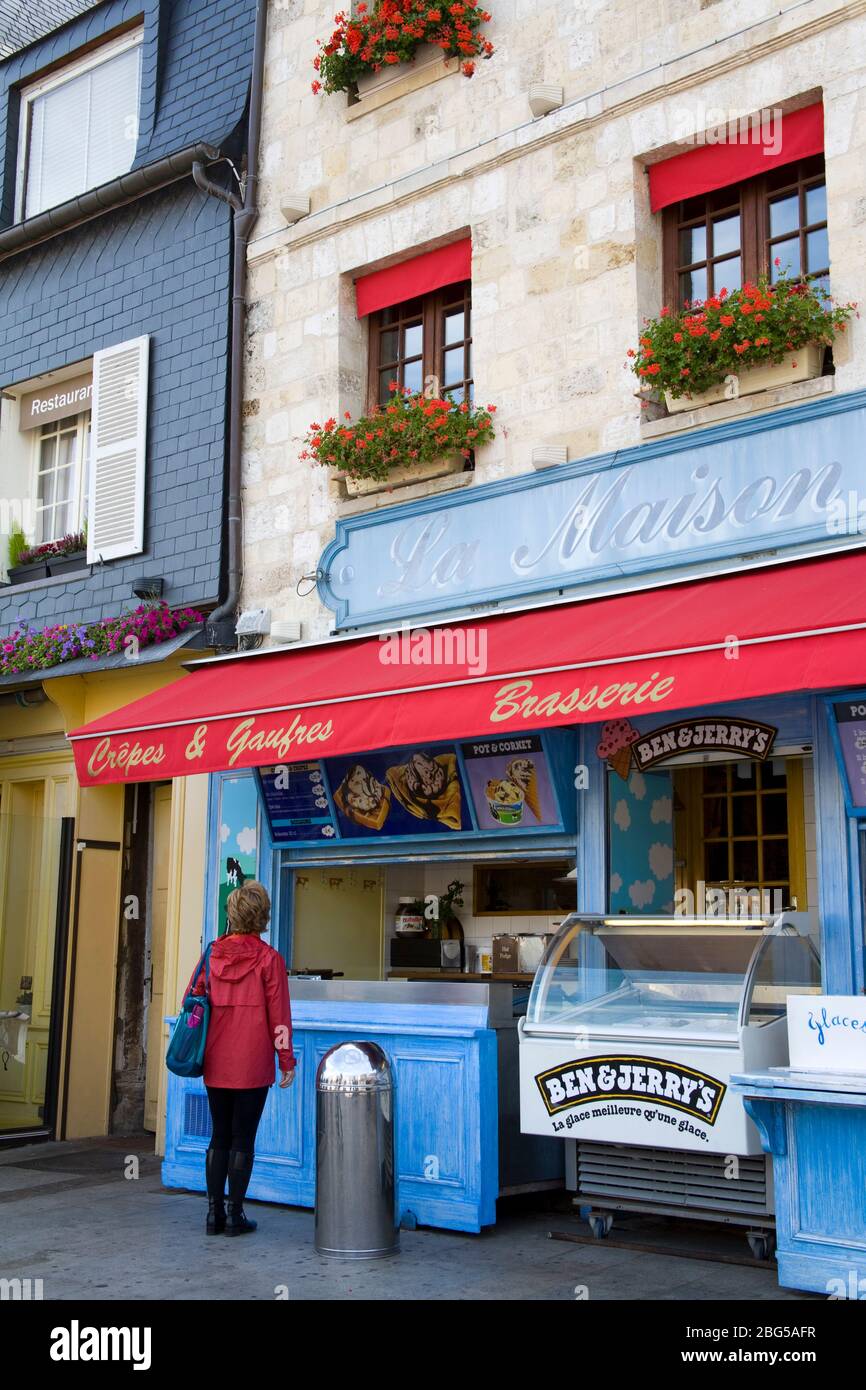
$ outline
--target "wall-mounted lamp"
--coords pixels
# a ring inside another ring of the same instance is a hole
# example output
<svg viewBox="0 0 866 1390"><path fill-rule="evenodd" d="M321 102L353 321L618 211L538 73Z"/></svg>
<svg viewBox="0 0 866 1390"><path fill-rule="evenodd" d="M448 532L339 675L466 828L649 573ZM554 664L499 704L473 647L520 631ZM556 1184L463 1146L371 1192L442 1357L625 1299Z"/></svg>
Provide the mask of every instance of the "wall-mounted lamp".
<svg viewBox="0 0 866 1390"><path fill-rule="evenodd" d="M533 117L541 117L562 106L564 101L564 88L555 85L535 82L530 84L528 93L529 105Z"/></svg>
<svg viewBox="0 0 866 1390"><path fill-rule="evenodd" d="M298 193L286 194L281 204L281 212L287 224L292 224L310 214L311 204L310 196Z"/></svg>
<svg viewBox="0 0 866 1390"><path fill-rule="evenodd" d="M165 579L160 576L143 576L133 580L132 591L135 596L145 600L151 600L163 597Z"/></svg>

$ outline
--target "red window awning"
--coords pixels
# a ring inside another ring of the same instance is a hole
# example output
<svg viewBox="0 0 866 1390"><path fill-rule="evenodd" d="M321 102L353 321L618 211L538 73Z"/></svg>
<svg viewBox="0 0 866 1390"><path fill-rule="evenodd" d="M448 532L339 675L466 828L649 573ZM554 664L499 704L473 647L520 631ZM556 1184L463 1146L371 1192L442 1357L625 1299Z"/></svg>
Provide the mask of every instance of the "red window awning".
<svg viewBox="0 0 866 1390"><path fill-rule="evenodd" d="M749 125L744 117L741 131L729 133L729 139L719 143L706 143L649 167L651 210L655 212L679 201L707 193L767 172L777 166L822 153L824 148L823 107L820 102L779 116L773 111L764 112Z"/></svg>
<svg viewBox="0 0 866 1390"><path fill-rule="evenodd" d="M418 297L449 285L469 279L471 275L471 241L468 237L458 242L449 244L387 268L359 277L355 282L358 316L363 317L375 311Z"/></svg>
<svg viewBox="0 0 866 1390"><path fill-rule="evenodd" d="M372 635L299 649L202 663L177 682L71 733L79 780L84 785L143 780L303 760L397 746L485 736L672 711L769 695L866 684L866 556L863 551L643 591L401 634L390 643Z"/></svg>

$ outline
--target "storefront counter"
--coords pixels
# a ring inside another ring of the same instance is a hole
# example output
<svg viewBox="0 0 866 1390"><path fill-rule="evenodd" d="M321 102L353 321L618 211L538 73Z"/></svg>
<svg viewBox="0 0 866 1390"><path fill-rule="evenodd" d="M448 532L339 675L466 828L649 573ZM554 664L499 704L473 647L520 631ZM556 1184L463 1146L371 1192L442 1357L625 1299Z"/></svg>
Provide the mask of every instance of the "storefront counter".
<svg viewBox="0 0 866 1390"><path fill-rule="evenodd" d="M295 1084L286 1090L271 1088L258 1135L249 1197L311 1207L315 1201L315 1072L324 1053L339 1040L359 1039L377 1042L387 1054L394 1073L398 1219L408 1225L418 1224L475 1232L495 1222L497 1197L503 1192L562 1183L563 1161L559 1144L519 1134L516 1023L511 985L495 983L292 980L290 987L298 1072ZM204 1154L210 1135L210 1117L203 1082L169 1076L164 1184L204 1191Z"/></svg>
<svg viewBox="0 0 866 1390"><path fill-rule="evenodd" d="M773 1067L764 1072L732 1076L731 1089L743 1096L745 1108L757 1126L765 1152L772 1156L775 1192L779 1284L783 1286L841 1298L863 1299L866 1289L866 1208L863 1197L866 1186L866 1076L837 1073L799 1072L787 1067Z"/></svg>

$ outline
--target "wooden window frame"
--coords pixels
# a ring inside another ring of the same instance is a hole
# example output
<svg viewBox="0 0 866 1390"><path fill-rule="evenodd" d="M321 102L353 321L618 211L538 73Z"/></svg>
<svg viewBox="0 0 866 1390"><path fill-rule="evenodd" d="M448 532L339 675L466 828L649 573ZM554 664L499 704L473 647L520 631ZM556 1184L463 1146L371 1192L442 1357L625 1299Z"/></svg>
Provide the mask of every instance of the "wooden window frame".
<svg viewBox="0 0 866 1390"><path fill-rule="evenodd" d="M722 213L734 210L739 200L741 277L743 283L754 282L762 275L770 275L775 242L790 239L791 233L785 233L776 238L770 237L769 202L797 190L799 198L801 265L807 264L806 237L809 232L823 228L828 221L811 224L805 223L805 197L807 188L826 180L826 169L817 170L817 156L790 164L791 180L776 187L771 187L772 177L761 175L723 189L714 190L706 195L704 222L707 229L708 261L693 262L695 266L708 265L707 296L716 293L724 284L714 285L710 266L713 262L711 222ZM682 217L683 202L664 208L662 230L663 252L663 297L665 305L675 310L682 308L679 293L679 277L688 267L679 263L679 234L682 227L699 224L701 219ZM711 207L711 200L728 191L731 196L718 208ZM807 272L811 276L829 273L829 267Z"/></svg>
<svg viewBox="0 0 866 1390"><path fill-rule="evenodd" d="M465 398L466 388L474 383L471 373L472 332L471 311L471 282L467 280L438 290L369 315L368 344L367 408L370 412L380 407L379 394L379 375L383 368L380 355L380 343L384 333L420 317L422 329L421 374L423 391L436 396L446 389L455 394L455 400ZM446 344L444 340L444 323L446 310L455 308L461 301L461 289L464 308L468 315L469 334L461 341L464 348L464 377L461 385L444 388L441 384L444 371L444 352L462 344ZM395 322L386 322L388 314L418 302L420 309L410 313L400 314ZM400 358L396 365L396 378L402 382L402 365L417 360L417 354L409 358Z"/></svg>
<svg viewBox="0 0 866 1390"><path fill-rule="evenodd" d="M708 882L705 861L705 839L703 823L703 799L705 795L703 775L707 764L672 769L674 777L676 888L694 890L698 881ZM728 818L728 833L725 837L730 847L735 839L788 839L788 890L790 899L797 902L797 911L808 910L804 781L803 758L785 756L786 787L758 793L759 800L762 794L787 798L787 827L785 835L775 834L734 837L732 821ZM765 881L761 875L761 886L771 892L779 880ZM717 793L730 802L737 790ZM722 889L727 892L736 885L730 880Z"/></svg>

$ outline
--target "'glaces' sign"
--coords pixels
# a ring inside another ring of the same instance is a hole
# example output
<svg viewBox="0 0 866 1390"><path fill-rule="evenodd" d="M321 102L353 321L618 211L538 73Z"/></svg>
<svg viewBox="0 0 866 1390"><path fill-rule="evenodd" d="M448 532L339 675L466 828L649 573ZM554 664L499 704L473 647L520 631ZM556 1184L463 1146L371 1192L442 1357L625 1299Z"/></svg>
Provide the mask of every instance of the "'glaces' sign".
<svg viewBox="0 0 866 1390"><path fill-rule="evenodd" d="M733 557L765 559L768 551L782 559L795 546L852 544L847 506L863 486L860 441L866 428L866 392L823 400L734 426L722 426L628 450L339 520L336 537L320 559L320 595L343 627L458 610L611 581L639 586L638 575L688 567L709 573Z"/></svg>

